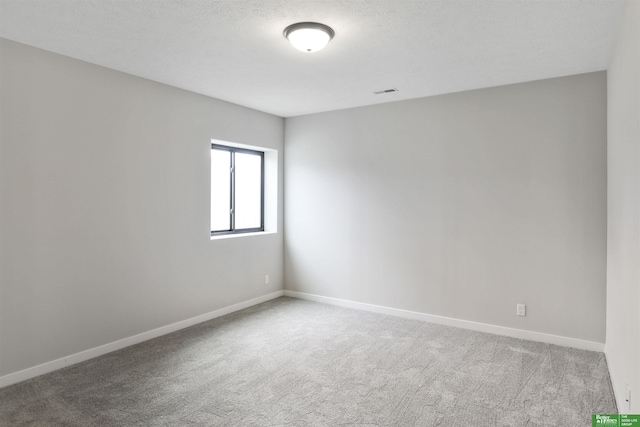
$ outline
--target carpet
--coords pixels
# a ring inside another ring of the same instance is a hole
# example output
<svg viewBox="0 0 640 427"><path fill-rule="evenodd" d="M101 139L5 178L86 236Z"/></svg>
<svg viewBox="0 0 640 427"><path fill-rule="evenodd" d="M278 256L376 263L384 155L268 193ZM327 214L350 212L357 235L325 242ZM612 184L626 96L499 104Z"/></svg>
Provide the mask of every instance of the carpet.
<svg viewBox="0 0 640 427"><path fill-rule="evenodd" d="M0 389L0 426L349 426L591 426L591 414L617 412L604 354L501 336L283 297L11 386Z"/></svg>

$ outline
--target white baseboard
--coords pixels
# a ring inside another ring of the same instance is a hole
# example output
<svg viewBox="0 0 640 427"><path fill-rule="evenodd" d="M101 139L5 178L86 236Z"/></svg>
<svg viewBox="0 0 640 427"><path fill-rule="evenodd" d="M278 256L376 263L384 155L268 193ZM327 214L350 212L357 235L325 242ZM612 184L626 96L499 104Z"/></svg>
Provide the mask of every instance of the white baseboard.
<svg viewBox="0 0 640 427"><path fill-rule="evenodd" d="M628 404L622 396L619 396L618 390L625 390L617 387L616 378L613 374L614 370L612 370L612 367L609 361L608 354L608 349L606 345L604 350L605 358L607 362L607 366L609 371L609 376L618 412L619 413L627 413Z"/></svg>
<svg viewBox="0 0 640 427"><path fill-rule="evenodd" d="M302 299L373 312L411 319L418 320L455 327L499 335L581 349L600 352L604 352L604 344L596 342L512 328L440 316L394 308L322 296L294 291L284 290L284 296Z"/></svg>
<svg viewBox="0 0 640 427"><path fill-rule="evenodd" d="M210 312L126 338L77 353L16 372L0 377L0 388L13 384L47 373L81 362L130 346L198 324L255 305L283 296L283 291L277 291L268 294L229 306Z"/></svg>
<svg viewBox="0 0 640 427"><path fill-rule="evenodd" d="M483 332L586 350L604 352L604 344L596 342L493 325L457 319L417 312L310 294L286 290L273 292L266 295L242 302L149 331L48 362L0 377L0 388L13 384L75 364L191 326L283 296L291 297L384 314Z"/></svg>

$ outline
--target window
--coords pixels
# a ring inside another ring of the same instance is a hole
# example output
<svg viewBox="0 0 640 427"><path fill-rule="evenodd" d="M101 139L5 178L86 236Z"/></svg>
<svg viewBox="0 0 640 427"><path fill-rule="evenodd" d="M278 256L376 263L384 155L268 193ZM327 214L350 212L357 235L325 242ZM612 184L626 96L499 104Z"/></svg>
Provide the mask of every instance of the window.
<svg viewBox="0 0 640 427"><path fill-rule="evenodd" d="M264 152L242 148L211 144L211 235L254 232L264 231Z"/></svg>

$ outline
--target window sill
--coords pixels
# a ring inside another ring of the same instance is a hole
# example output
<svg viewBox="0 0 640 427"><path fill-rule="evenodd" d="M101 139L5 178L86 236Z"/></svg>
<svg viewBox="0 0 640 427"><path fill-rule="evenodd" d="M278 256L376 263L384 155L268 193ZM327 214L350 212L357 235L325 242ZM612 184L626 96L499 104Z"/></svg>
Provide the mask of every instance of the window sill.
<svg viewBox="0 0 640 427"><path fill-rule="evenodd" d="M277 234L277 231L261 231L257 232L247 233L227 234L212 236L210 236L210 240L219 240L226 239L237 238L262 235Z"/></svg>

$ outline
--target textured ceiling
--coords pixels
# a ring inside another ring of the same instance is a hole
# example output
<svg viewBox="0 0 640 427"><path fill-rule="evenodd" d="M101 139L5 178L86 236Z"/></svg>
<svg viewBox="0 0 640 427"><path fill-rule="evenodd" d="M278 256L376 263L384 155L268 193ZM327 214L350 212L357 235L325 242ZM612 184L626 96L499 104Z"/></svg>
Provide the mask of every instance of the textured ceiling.
<svg viewBox="0 0 640 427"><path fill-rule="evenodd" d="M442 1L296 0L240 0L234 1L186 0L0 0L0 36L51 51L284 117L595 71L608 68L623 6L622 0L446 0ZM300 20L326 23L335 30L336 36L323 51L309 54L294 49L282 35L283 28ZM398 92L376 96L372 92L396 87Z"/></svg>

